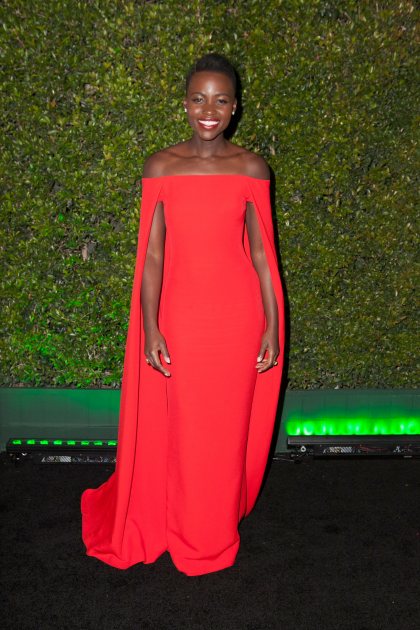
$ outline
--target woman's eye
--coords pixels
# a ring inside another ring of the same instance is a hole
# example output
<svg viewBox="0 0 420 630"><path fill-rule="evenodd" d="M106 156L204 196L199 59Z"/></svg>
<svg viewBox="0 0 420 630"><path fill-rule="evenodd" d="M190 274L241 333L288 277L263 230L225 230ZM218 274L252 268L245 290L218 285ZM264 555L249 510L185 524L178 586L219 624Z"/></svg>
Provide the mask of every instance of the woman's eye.
<svg viewBox="0 0 420 630"><path fill-rule="evenodd" d="M196 97L191 100L194 102L198 102L202 101L202 98L198 97ZM218 102L222 104L226 104L227 102L227 100L223 99L218 99Z"/></svg>

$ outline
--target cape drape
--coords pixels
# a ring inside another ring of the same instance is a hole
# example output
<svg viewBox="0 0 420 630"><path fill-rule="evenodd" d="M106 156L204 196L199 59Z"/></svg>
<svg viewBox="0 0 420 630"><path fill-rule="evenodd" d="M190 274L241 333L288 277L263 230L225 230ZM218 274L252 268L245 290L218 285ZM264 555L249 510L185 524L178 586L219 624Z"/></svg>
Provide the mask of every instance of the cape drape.
<svg viewBox="0 0 420 630"><path fill-rule="evenodd" d="M117 455L115 471L99 488L85 490L81 498L82 524L82 538L86 547L86 554L97 558L117 568L124 569L138 562L153 563L166 549L166 523L159 508L166 499L166 453L170 445L167 441L167 378L146 364L144 350L143 316L140 297L142 275L152 221L156 205L159 201L164 179L158 178L142 178L142 196L136 258L123 369L119 418ZM239 520L250 513L256 502L266 465L274 424L284 359L284 342L285 334L283 289L278 268L271 211L269 181L247 177L248 201L252 202L255 209L278 306L280 352L277 366L258 374L252 404L246 455L245 471L246 487L242 493L242 503L239 510ZM245 228L244 235L244 249L250 259L249 239Z"/></svg>

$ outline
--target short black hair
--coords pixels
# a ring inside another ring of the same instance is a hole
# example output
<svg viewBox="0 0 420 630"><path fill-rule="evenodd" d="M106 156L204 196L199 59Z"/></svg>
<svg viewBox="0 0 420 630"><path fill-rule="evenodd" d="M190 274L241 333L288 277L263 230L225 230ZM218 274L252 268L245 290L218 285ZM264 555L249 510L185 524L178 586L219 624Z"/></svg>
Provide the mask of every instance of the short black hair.
<svg viewBox="0 0 420 630"><path fill-rule="evenodd" d="M235 97L237 90L237 74L235 68L225 56L217 53L208 53L197 60L190 69L186 77L186 83L185 88L187 94L190 81L192 77L196 72L203 71L211 71L223 73L229 77L233 85Z"/></svg>

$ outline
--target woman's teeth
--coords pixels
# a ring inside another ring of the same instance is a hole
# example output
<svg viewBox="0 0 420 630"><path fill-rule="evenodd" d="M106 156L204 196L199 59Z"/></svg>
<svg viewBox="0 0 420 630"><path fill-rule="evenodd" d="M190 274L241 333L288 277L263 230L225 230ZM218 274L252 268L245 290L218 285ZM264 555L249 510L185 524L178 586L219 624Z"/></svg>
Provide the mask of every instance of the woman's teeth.
<svg viewBox="0 0 420 630"><path fill-rule="evenodd" d="M199 120L198 122L203 126L209 129L214 127L219 124L219 121L213 121Z"/></svg>

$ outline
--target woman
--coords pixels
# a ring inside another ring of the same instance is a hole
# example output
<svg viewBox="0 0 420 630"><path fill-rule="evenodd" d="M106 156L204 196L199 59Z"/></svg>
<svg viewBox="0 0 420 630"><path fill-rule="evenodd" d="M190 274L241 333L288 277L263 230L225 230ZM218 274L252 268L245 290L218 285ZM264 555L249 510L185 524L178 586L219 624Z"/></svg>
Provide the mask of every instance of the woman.
<svg viewBox="0 0 420 630"><path fill-rule="evenodd" d="M82 496L82 535L88 554L122 570L138 562L151 563L168 550L177 569L190 576L218 571L234 564L239 547L238 523L255 505L265 468L277 406L284 352L284 316L283 295L276 259L269 190L269 169L263 158L226 140L224 133L237 109L235 70L224 56L209 53L196 62L187 76L184 108L193 131L192 138L151 155L144 164L141 216L123 375L116 470L98 489L87 489Z"/></svg>

